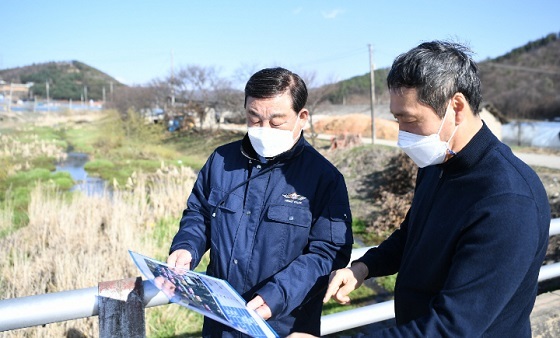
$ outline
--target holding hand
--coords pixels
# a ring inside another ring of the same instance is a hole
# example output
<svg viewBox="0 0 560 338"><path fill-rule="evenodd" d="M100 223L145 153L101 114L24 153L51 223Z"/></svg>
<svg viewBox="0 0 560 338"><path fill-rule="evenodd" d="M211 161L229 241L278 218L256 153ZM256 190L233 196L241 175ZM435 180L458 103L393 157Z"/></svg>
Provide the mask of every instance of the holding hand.
<svg viewBox="0 0 560 338"><path fill-rule="evenodd" d="M257 295L252 300L247 303L248 308L256 311L258 315L260 315L263 319L267 320L268 319L272 316L271 310L261 296Z"/></svg>
<svg viewBox="0 0 560 338"><path fill-rule="evenodd" d="M167 260L167 264L171 267L182 268L189 269L190 271L191 265L192 257L191 253L187 250L183 249L178 249L170 254Z"/></svg>
<svg viewBox="0 0 560 338"><path fill-rule="evenodd" d="M348 294L362 285L369 272L368 267L363 263L359 262L354 264L349 268L340 269L332 272L330 276L329 286L324 297L323 302L326 303L332 296L339 304L348 304L350 301Z"/></svg>

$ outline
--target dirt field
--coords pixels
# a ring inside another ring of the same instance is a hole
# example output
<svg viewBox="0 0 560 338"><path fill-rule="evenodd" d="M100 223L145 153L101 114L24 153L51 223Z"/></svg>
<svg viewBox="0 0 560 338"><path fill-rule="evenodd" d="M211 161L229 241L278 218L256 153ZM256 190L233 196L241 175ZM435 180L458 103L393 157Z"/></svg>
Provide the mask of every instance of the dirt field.
<svg viewBox="0 0 560 338"><path fill-rule="evenodd" d="M318 115L313 117L314 121L315 132L319 134L330 134L334 135L344 133L359 135L363 137L371 137L371 117L363 114L348 114L350 115L338 116L334 116ZM375 118L375 126L376 138L391 140L397 140L398 130L398 125L396 121L392 121L385 119L379 119Z"/></svg>

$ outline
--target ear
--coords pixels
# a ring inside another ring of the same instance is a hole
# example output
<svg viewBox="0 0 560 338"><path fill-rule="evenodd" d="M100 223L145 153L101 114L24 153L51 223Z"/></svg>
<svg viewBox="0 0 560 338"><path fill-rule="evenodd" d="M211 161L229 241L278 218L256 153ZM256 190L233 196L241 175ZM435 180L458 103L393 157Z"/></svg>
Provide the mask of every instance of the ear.
<svg viewBox="0 0 560 338"><path fill-rule="evenodd" d="M309 112L307 109L303 108L299 113L300 120L299 122L301 127L303 128L307 122L309 118Z"/></svg>
<svg viewBox="0 0 560 338"><path fill-rule="evenodd" d="M455 113L455 125L458 125L464 121L469 117L468 114L472 114L470 107L466 98L462 93L455 93L451 100L451 107Z"/></svg>

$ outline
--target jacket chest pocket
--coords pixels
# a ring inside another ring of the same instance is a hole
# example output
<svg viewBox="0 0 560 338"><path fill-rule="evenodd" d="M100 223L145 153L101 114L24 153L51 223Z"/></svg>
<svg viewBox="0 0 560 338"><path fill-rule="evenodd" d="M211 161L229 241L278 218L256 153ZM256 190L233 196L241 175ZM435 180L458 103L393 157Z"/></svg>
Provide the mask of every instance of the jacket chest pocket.
<svg viewBox="0 0 560 338"><path fill-rule="evenodd" d="M233 193L229 193L216 189L212 189L208 198L208 202L212 209L211 212L212 213L216 212L219 208L220 211L225 211L229 213L234 213L242 210L243 206L243 198Z"/></svg>
<svg viewBox="0 0 560 338"><path fill-rule="evenodd" d="M269 257L277 257L275 264L275 272L284 267L286 263L293 260L302 254L308 244L310 229L311 231L312 213L307 209L281 205L270 205L267 210L264 224L262 226L258 236L263 247L266 247Z"/></svg>
<svg viewBox="0 0 560 338"><path fill-rule="evenodd" d="M309 228L311 224L312 218L311 212L307 209L292 207L294 206L275 205L271 205L268 210L267 217L271 220L277 222L304 228Z"/></svg>
<svg viewBox="0 0 560 338"><path fill-rule="evenodd" d="M210 206L210 211L212 226L212 239L214 246L219 244L215 241L219 238L223 243L221 244L229 245L234 239L242 215L243 203L243 198L240 196L232 193L228 193L217 189L212 189L208 199L208 202Z"/></svg>

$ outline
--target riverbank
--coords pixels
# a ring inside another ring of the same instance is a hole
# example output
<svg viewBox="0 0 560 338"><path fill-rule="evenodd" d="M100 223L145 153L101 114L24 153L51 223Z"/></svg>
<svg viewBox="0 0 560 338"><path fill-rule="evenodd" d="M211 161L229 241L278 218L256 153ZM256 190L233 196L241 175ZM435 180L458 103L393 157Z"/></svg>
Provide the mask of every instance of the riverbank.
<svg viewBox="0 0 560 338"><path fill-rule="evenodd" d="M120 255L132 246L137 247L136 251L164 260L167 248L177 228L178 219L190 190L181 184L189 182L189 178L176 178L172 183L162 185L162 180L157 175L170 175L189 166L200 167L216 146L241 138L244 132L223 130L212 133L192 131L169 134L158 130L160 134L152 135L152 129L138 130L143 125L124 124L118 119L96 116L89 123L85 117L71 117L70 123L64 124L57 117L52 124L44 124L24 127L18 135L25 138L35 133L37 139L45 140L64 153L72 145L72 150L87 153L92 170L86 168L89 176L93 172L121 189L129 204L119 203L111 206L98 197L76 194L62 196L50 189L41 193L30 188L30 227L19 230L0 242L5 251L0 257L6 264L5 280L0 280L0 294L3 287L30 287L17 294L49 292L55 290L66 290L91 286L102 280L114 280L138 275L128 267L129 258ZM386 169L390 159L400 152L398 148L381 144L380 140L376 140L376 146L372 146L365 140L361 146L330 151L330 135L317 142L317 148L338 167L345 176L355 220L372 221L371 209L376 201L371 194L379 184L379 173ZM171 305L147 311L149 326L168 336L199 334L196 320L186 329L189 320L182 316L189 312ZM536 168L550 194L558 193L558 169ZM369 294L353 294L353 306L362 306L376 299ZM29 173L29 169L40 162L18 159L18 174ZM324 307L328 311L348 310L329 303ZM43 337L50 326L30 330ZM22 176L17 182L31 182L34 176ZM556 244L549 257L552 261L559 249ZM355 230L359 243L363 233ZM70 285L68 280L78 280L80 284ZM49 163L53 172L55 161L51 158ZM78 327L74 322L65 327ZM5 160L10 166L17 162ZM26 334L14 334L13 337L20 337ZM117 269L108 271L112 265Z"/></svg>

